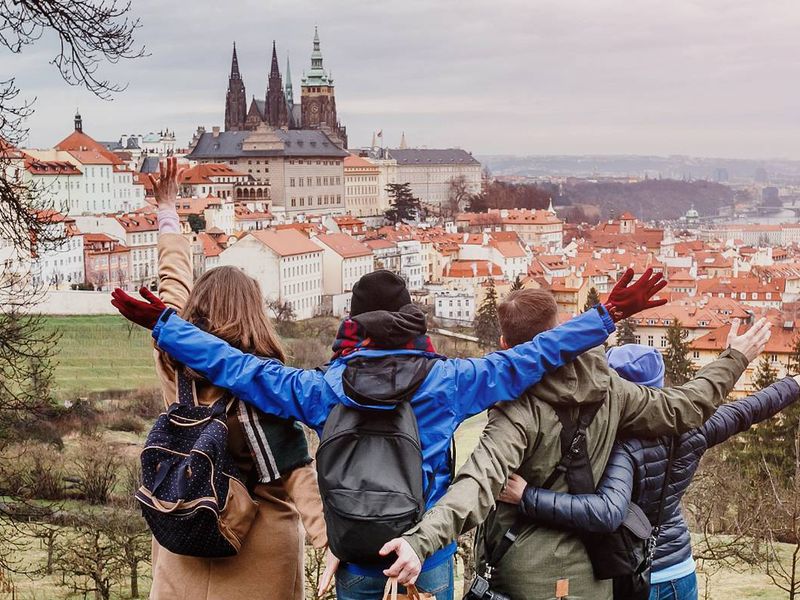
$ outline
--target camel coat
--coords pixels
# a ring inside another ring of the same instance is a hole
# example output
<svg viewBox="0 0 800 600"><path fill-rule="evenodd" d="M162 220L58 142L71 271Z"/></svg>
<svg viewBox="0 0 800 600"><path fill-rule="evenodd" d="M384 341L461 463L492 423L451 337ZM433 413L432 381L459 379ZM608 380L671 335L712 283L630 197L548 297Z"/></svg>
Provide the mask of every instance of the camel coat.
<svg viewBox="0 0 800 600"><path fill-rule="evenodd" d="M296 469L277 481L255 486L254 498L259 504L257 516L238 556L222 559L204 559L173 554L153 540L151 600L301 600L304 595L304 543L303 526L313 546L320 548L326 546L327 542L321 502L314 466L310 464ZM160 234L159 239L159 293L163 301L180 312L187 300L193 283L192 261L188 240L179 234ZM174 370L157 349L155 355L156 368L161 381L165 406L175 401L177 391ZM239 459L250 454L235 416L229 419L229 445L233 455ZM219 387L197 384L197 396L200 403L211 404L224 393Z"/></svg>

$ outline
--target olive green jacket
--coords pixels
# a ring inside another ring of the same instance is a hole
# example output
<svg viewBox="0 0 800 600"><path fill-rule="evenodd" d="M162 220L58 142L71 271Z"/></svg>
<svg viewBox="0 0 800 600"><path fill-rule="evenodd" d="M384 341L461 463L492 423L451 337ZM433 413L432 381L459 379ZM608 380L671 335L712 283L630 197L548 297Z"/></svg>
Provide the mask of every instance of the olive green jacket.
<svg viewBox="0 0 800 600"><path fill-rule="evenodd" d="M640 437L680 434L703 424L730 391L747 366L747 357L734 350L725 350L718 359L701 370L693 380L680 387L660 389L642 387L624 380L609 367L602 349L594 349L550 375L516 401L499 404L489 411L489 420L477 447L459 472L447 493L405 537L422 559L463 533L482 523L486 533L483 539L489 556L518 514L515 506L494 502L511 473L516 472L531 484L542 485L561 458L559 421L551 405L572 406L603 402L587 432L588 449L595 481L599 481L617 436ZM572 533L539 527L521 534L493 572L492 587L516 600L547 600L555 598L556 580L569 579L569 600L611 600L611 582L594 580L588 557L580 539ZM552 488L559 491L568 491L563 476Z"/></svg>

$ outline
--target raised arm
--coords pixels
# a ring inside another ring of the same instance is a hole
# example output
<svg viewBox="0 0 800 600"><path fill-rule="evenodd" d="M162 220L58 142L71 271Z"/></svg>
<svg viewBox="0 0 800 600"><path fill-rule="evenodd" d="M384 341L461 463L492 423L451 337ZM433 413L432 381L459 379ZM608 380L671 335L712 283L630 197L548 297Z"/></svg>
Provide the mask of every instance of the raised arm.
<svg viewBox="0 0 800 600"><path fill-rule="evenodd" d="M583 352L603 343L615 328L614 322L606 308L600 305L551 330L540 333L530 341L503 351L499 351L477 359L450 359L441 368L449 369L454 380L454 397L463 419L485 410L498 402L512 400L520 396L525 390L539 382L545 375L572 361Z"/></svg>
<svg viewBox="0 0 800 600"><path fill-rule="evenodd" d="M329 407L324 406L323 393L325 384L322 372L287 367L275 359L262 359L242 352L216 336L207 333L182 319L170 311L165 311L153 329L153 336L158 347L183 364L202 374L215 385L231 390L239 398L250 403L265 412L285 418L294 418L314 428L320 428L328 414Z"/></svg>
<svg viewBox="0 0 800 600"><path fill-rule="evenodd" d="M720 406L711 418L702 426L701 431L705 437L708 448L721 443L733 436L749 429L752 425L770 418L797 401L800 394L799 376L785 378L748 397Z"/></svg>
<svg viewBox="0 0 800 600"><path fill-rule="evenodd" d="M716 408L730 392L748 365L763 349L769 337L770 329L769 323L762 319L742 335L738 335L738 328L732 328L729 338L729 348L721 354L719 358L699 371L694 379L681 386L660 389L644 387L628 382L612 372L611 385L612 397L620 399L623 403L618 435L634 437L655 437L663 435L678 435L702 425L715 412Z"/></svg>
<svg viewBox="0 0 800 600"><path fill-rule="evenodd" d="M595 493L575 495L527 485L518 508L521 512L539 523L577 531L601 532L612 532L618 529L624 520L632 495L635 467L632 457L619 442L613 450L600 483Z"/></svg>
<svg viewBox="0 0 800 600"><path fill-rule="evenodd" d="M630 268L617 283L612 291L606 304L598 306L551 330L539 334L530 341L501 352L496 352L479 359L451 360L442 368L450 368L455 382L455 399L462 418L478 413L499 402L515 399L527 389L539 382L546 373L551 372L573 360L582 353L604 342L615 329L614 321L626 318L640 311L664 304L666 300L651 300L666 285L661 273L655 274L649 269L632 285L633 272Z"/></svg>
<svg viewBox="0 0 800 600"><path fill-rule="evenodd" d="M154 190L154 199L152 203L157 207L158 229L158 258L159 296L166 306L173 308L179 312L183 310L193 286L193 274L191 252L188 240L180 232L179 219L176 208L178 185L181 172L178 168L176 158L172 157L160 163L160 175L157 180L152 174L147 174Z"/></svg>

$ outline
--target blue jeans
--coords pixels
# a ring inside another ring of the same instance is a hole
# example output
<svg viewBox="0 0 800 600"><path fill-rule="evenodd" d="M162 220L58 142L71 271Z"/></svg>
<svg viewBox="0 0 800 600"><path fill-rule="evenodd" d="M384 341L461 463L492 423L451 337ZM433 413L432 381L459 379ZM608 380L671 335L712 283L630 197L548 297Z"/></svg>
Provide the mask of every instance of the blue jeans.
<svg viewBox="0 0 800 600"><path fill-rule="evenodd" d="M386 582L386 577L372 577L353 574L344 567L336 573L336 592L338 600L381 600ZM427 592L434 595L437 600L453 600L454 594L454 560L451 556L447 561L431 569L422 572L418 578L416 584L417 589L421 592ZM405 593L402 587L401 591Z"/></svg>
<svg viewBox="0 0 800 600"><path fill-rule="evenodd" d="M651 585L650 600L698 600L698 594L697 579L695 572L676 580L659 583Z"/></svg>

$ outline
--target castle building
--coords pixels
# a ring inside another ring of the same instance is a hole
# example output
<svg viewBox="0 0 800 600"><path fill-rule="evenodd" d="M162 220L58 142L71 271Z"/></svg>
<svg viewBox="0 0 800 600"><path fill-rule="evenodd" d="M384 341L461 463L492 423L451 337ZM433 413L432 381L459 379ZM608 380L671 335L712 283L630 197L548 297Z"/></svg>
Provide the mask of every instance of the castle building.
<svg viewBox="0 0 800 600"><path fill-rule="evenodd" d="M276 44L273 45L266 95L263 101L253 96L248 108L244 82L240 74L235 44L234 46L225 107L225 131L256 131L263 123L275 129L309 129L322 131L332 141L341 148L347 148L347 130L338 120L336 109L334 84L330 73L325 71L318 32L315 27L310 69L304 73L301 83L301 96L299 105L295 102L289 62L287 58L284 82L278 63Z"/></svg>

